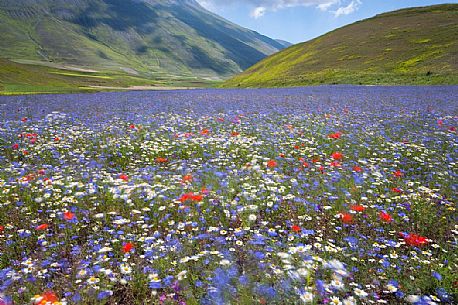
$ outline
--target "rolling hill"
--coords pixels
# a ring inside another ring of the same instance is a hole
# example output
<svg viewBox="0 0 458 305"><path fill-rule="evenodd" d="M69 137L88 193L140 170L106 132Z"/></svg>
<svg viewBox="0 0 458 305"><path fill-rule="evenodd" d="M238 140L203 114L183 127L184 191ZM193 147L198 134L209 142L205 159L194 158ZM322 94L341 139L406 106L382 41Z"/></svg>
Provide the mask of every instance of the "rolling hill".
<svg viewBox="0 0 458 305"><path fill-rule="evenodd" d="M114 74L122 74L151 80L166 79L174 79L178 80L192 78L212 80L226 78L247 68L269 55L285 47L285 42L280 42L234 24L204 9L195 0L1 0L0 5L0 58L9 62L9 67L17 67L23 70L30 69L36 71L40 65L44 70L57 69L92 71ZM8 85L0 78L0 85Z"/></svg>
<svg viewBox="0 0 458 305"><path fill-rule="evenodd" d="M272 87L331 84L458 84L458 3L425 7L411 8L382 14L338 29L310 41L292 46L261 61L245 71L224 83L222 87Z"/></svg>

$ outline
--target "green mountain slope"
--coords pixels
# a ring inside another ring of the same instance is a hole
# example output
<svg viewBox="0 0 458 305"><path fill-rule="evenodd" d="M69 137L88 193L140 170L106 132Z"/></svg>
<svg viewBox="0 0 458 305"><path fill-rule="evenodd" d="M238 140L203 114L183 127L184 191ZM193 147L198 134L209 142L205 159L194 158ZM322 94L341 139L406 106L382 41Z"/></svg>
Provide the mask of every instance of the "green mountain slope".
<svg viewBox="0 0 458 305"><path fill-rule="evenodd" d="M263 60L247 70L224 83L224 87L266 87L345 83L350 84L458 84L458 4L405 9L380 15L338 29L313 40L290 47Z"/></svg>
<svg viewBox="0 0 458 305"><path fill-rule="evenodd" d="M170 77L174 78L196 76L203 78L214 79L227 77L239 72L284 47L281 43L269 38L231 23L220 17L205 10L195 0L1 0L0 5L0 57L11 61L55 66L60 65L135 75L151 79Z"/></svg>

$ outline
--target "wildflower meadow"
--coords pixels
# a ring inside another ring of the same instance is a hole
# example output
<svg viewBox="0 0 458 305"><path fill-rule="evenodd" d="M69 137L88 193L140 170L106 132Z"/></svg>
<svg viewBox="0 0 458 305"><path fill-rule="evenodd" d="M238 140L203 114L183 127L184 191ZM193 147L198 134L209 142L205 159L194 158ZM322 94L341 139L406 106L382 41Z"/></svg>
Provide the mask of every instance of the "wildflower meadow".
<svg viewBox="0 0 458 305"><path fill-rule="evenodd" d="M208 89L204 90L0 97L0 305L20 304L180 304L320 304L341 305L364 304L457 304L458 280L457 223L458 155L458 87L375 87L327 86L311 88L230 90Z"/></svg>

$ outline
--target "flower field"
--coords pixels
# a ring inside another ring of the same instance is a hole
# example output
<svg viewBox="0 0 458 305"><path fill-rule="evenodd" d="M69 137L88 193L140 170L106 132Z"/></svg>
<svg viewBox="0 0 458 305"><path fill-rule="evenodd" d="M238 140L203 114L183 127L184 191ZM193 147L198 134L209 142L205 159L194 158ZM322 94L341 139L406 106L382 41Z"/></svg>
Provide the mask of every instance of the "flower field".
<svg viewBox="0 0 458 305"><path fill-rule="evenodd" d="M339 305L362 304L456 304L458 300L457 202L458 176L458 87L336 87L252 90L199 90L176 92L133 92L0 98L0 304L324 304Z"/></svg>

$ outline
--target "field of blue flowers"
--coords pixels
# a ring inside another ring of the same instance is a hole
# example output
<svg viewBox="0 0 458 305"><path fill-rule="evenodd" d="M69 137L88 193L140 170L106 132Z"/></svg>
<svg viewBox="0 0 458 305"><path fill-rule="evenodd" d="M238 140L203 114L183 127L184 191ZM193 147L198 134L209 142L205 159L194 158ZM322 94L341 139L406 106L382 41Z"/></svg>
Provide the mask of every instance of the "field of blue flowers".
<svg viewBox="0 0 458 305"><path fill-rule="evenodd" d="M206 90L0 97L0 304L188 304L322 304L341 305L364 304L457 304L458 280L457 223L458 155L458 87L366 87L332 86L309 88L249 90Z"/></svg>

